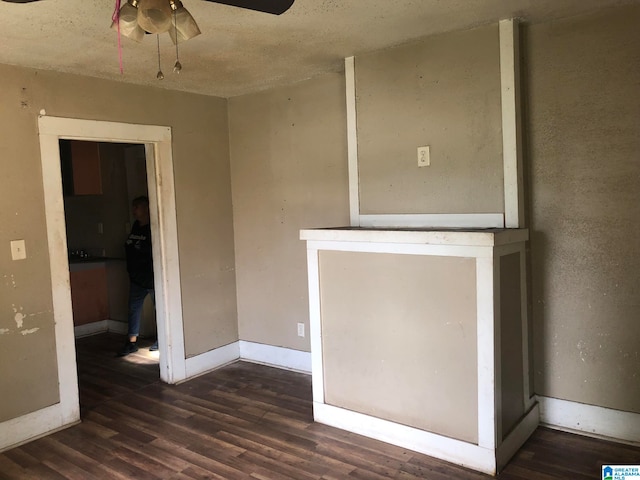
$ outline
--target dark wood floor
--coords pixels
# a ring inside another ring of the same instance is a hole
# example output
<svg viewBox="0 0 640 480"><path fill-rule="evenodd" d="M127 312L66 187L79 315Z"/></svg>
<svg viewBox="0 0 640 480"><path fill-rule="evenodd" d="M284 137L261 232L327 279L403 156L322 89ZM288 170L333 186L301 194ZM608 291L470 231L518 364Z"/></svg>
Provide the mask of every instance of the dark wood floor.
<svg viewBox="0 0 640 480"><path fill-rule="evenodd" d="M122 337L106 334L78 340L78 348L82 411L81 424L0 454L0 479L226 479L402 479L463 479L476 480L490 477L416 453L312 422L311 381L310 376L242 362L235 363L177 386L162 385L158 379L157 355L145 349L130 357L114 358L114 351L121 345ZM540 428L498 477L504 480L599 479L601 463L640 464L640 449Z"/></svg>

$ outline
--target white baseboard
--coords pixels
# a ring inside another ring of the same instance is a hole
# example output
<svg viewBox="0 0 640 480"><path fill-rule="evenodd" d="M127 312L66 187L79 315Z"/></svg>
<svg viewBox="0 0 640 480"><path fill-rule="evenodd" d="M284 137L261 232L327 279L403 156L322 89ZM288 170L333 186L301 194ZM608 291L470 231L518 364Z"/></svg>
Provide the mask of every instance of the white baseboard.
<svg viewBox="0 0 640 480"><path fill-rule="evenodd" d="M640 443L640 414L564 400L541 396L537 396L541 411L541 423L549 427L597 437L608 437L613 440L618 440L635 444Z"/></svg>
<svg viewBox="0 0 640 480"><path fill-rule="evenodd" d="M223 346L196 356L187 358L186 361L186 380L202 374L220 367L236 360L240 357L240 353L239 342L233 342L233 343Z"/></svg>
<svg viewBox="0 0 640 480"><path fill-rule="evenodd" d="M540 415L539 404L536 403L511 432L510 432L499 446L496 453L496 459L498 471L502 469L516 453L533 433L539 425L540 419Z"/></svg>
<svg viewBox="0 0 640 480"><path fill-rule="evenodd" d="M0 423L0 452L10 449L50 434L76 424L80 422L80 415L79 406L75 405L69 407L57 402L57 404Z"/></svg>
<svg viewBox="0 0 640 480"><path fill-rule="evenodd" d="M365 436L431 456L492 475L496 473L496 460L494 451L474 444L436 434L334 406L314 401L313 408L315 421Z"/></svg>
<svg viewBox="0 0 640 480"><path fill-rule="evenodd" d="M106 332L113 332L125 335L128 329L127 323L119 321L107 319L105 320L79 325L74 327L74 334L75 338L79 338Z"/></svg>
<svg viewBox="0 0 640 480"><path fill-rule="evenodd" d="M311 353L287 348L240 340L239 342L240 350L240 359L248 361L277 367L305 373L311 373Z"/></svg>
<svg viewBox="0 0 640 480"><path fill-rule="evenodd" d="M296 350L240 340L204 353L186 359L186 380L218 368L239 359L305 373L311 373L311 353Z"/></svg>

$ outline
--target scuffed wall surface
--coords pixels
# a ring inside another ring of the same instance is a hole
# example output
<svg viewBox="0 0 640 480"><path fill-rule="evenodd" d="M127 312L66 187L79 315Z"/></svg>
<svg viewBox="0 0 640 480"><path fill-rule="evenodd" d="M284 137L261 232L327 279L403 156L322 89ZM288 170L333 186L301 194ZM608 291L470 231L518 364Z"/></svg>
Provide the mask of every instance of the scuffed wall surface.
<svg viewBox="0 0 640 480"><path fill-rule="evenodd" d="M362 214L479 213L498 213L503 211L502 144L498 25L428 37L421 41L356 57L356 80L360 193L360 206ZM430 145L431 167L417 167L417 146Z"/></svg>
<svg viewBox="0 0 640 480"><path fill-rule="evenodd" d="M640 199L640 37L640 7L632 6L583 17L528 27L525 32L527 98L532 209L532 241L533 316L535 339L535 384L537 394L628 411L640 412Z"/></svg>
<svg viewBox="0 0 640 480"><path fill-rule="evenodd" d="M309 351L308 296L305 242L299 240L299 229L347 225L349 220L345 98L344 75L330 74L306 82L257 94L229 99L229 110L237 283L240 339L301 350ZM297 336L297 322L305 323L307 335L303 338Z"/></svg>
<svg viewBox="0 0 640 480"><path fill-rule="evenodd" d="M36 115L28 106L31 92L23 76L15 75L15 69L0 68L4 84L0 92L0 204L0 393L0 422L58 402L59 398L56 354L54 334L48 249L46 239L40 159ZM12 261L10 240L25 239L27 259Z"/></svg>
<svg viewBox="0 0 640 480"><path fill-rule="evenodd" d="M41 109L54 116L168 126L172 127L178 232L186 355L195 355L237 340L237 328L232 215L229 168L226 100L64 74L0 65L3 87L0 91L0 206L0 345L0 419L9 419L54 403L58 400L49 259L44 211L37 118ZM28 255L27 260L11 261L9 241L24 238ZM18 326L15 317L18 313L25 316L22 327ZM23 336L21 330L34 330ZM71 318L60 321L72 323ZM63 284L53 288L67 288Z"/></svg>

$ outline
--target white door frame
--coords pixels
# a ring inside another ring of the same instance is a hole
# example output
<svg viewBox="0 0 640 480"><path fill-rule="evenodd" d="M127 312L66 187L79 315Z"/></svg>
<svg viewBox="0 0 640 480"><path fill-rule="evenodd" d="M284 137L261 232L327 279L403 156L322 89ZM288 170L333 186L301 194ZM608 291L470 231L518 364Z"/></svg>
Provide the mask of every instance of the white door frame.
<svg viewBox="0 0 640 480"><path fill-rule="evenodd" d="M160 379L167 383L176 383L186 378L186 370L177 232L172 152L172 139L170 127L40 116L38 120L42 165L45 208L52 283L53 309L56 331L61 402L67 395L67 388L75 392L74 404L78 403L74 336L69 277L64 210L60 163L59 140L64 139L141 144L145 144L147 175L150 203L155 208L150 209L156 297L156 313L160 352Z"/></svg>
<svg viewBox="0 0 640 480"><path fill-rule="evenodd" d="M163 382L176 383L186 378L186 366L183 327L172 154L170 127L164 127L42 116L38 118L47 237L50 262L53 311L59 386L59 402L33 412L0 423L0 451L4 450L80 422L79 398L72 305L71 300L65 217L61 173L59 140L64 139L141 144L145 145L150 204L157 207L150 210L152 234L156 297L156 312L160 351L160 376Z"/></svg>

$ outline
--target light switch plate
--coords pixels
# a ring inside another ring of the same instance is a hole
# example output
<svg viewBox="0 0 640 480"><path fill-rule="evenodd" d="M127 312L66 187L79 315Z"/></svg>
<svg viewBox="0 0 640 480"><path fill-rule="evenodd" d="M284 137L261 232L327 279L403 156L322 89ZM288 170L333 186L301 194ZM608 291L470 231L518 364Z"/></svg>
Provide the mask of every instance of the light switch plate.
<svg viewBox="0 0 640 480"><path fill-rule="evenodd" d="M10 242L11 248L12 260L19 260L26 259L26 248L24 240L14 240Z"/></svg>

